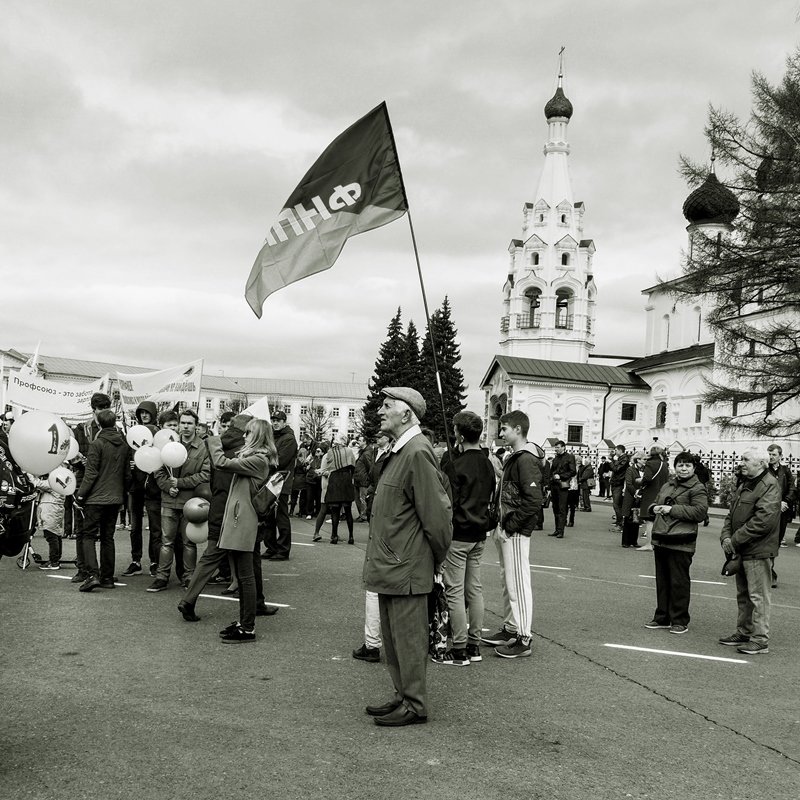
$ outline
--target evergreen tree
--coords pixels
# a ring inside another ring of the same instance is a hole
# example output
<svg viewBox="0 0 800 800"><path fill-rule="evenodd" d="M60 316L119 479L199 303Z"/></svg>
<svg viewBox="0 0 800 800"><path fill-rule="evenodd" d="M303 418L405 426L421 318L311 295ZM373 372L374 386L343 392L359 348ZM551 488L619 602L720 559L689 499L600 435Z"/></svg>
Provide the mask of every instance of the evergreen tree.
<svg viewBox="0 0 800 800"><path fill-rule="evenodd" d="M715 368L703 400L715 406L717 423L733 432L740 431L763 436L785 437L800 432L800 329L797 312L800 305L800 271L797 267L797 256L800 251L800 49L788 58L786 72L780 85L772 86L762 75L754 74L752 84L753 107L748 120L742 122L733 114L711 106L706 132L714 154L730 178L725 185L734 193L733 214L738 200L739 210L732 236L694 236L685 264L685 278L674 287L676 291L690 296L709 295L712 308L705 320L715 336ZM705 181L718 201L722 188L706 168L682 157L682 171L692 186Z"/></svg>
<svg viewBox="0 0 800 800"><path fill-rule="evenodd" d="M397 312L390 322L387 329L387 337L380 348L373 375L368 384L369 393L368 398L363 408L363 421L362 433L369 438L375 436L379 429L379 420L377 413L384 399L380 392L383 387L402 385L398 383L398 376L403 375L403 362L406 352L406 338L403 334L401 319L401 308L398 306Z"/></svg>
<svg viewBox="0 0 800 800"><path fill-rule="evenodd" d="M431 332L436 346L436 355L442 387L448 433L452 434L452 419L455 414L465 408L464 400L466 396L462 369L458 366L461 358L456 329L452 321L449 300L445 297L441 307L431 314L430 325L421 346L420 369L420 376L418 388L426 401L427 411L424 424L433 430L437 442L445 440L445 426L442 418L441 403L437 386L431 346Z"/></svg>
<svg viewBox="0 0 800 800"><path fill-rule="evenodd" d="M410 320L408 324L406 333L403 339L403 348L396 385L417 388L420 381L420 371L421 367L419 335L414 322Z"/></svg>

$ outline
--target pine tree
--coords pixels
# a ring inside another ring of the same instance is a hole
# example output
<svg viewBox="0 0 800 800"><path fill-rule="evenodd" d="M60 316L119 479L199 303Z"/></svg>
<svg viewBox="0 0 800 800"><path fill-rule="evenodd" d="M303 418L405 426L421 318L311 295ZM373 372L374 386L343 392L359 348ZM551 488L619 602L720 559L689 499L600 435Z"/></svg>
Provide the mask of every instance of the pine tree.
<svg viewBox="0 0 800 800"><path fill-rule="evenodd" d="M694 237L684 268L685 278L674 287L677 292L692 296L709 295L713 307L705 320L715 336L715 369L703 398L720 414L713 419L725 429L763 436L783 437L800 433L800 328L797 311L800 304L800 271L797 267L797 256L800 251L800 49L787 59L787 68L781 84L774 86L756 72L752 84L753 107L748 121L742 122L734 114L712 107L705 133L716 157L731 178L724 184L734 193L740 209L732 236ZM717 180L708 176L708 169L683 157L682 170L691 185Z"/></svg>
<svg viewBox="0 0 800 800"><path fill-rule="evenodd" d="M449 300L445 297L441 307L431 314L429 327L421 346L420 369L420 390L426 402L427 410L424 424L433 430L436 441L445 441L445 426L442 418L441 403L437 387L431 347L431 332L436 346L436 357L441 379L448 433L452 433L451 426L453 416L465 408L464 400L466 396L463 373L458 364L461 358L456 329L452 321Z"/></svg>
<svg viewBox="0 0 800 800"><path fill-rule="evenodd" d="M373 375L368 384L369 396L363 408L364 421L362 431L364 435L370 438L376 435L379 429L379 421L377 412L383 401L383 396L379 393L383 387L402 385L398 383L398 378L403 372L403 363L406 352L406 338L403 334L401 319L401 308L398 306L397 312L388 325L386 339L380 348Z"/></svg>
<svg viewBox="0 0 800 800"><path fill-rule="evenodd" d="M403 341L403 351L401 357L400 370L394 385L417 388L420 381L420 372L421 368L419 335L414 322L410 319Z"/></svg>

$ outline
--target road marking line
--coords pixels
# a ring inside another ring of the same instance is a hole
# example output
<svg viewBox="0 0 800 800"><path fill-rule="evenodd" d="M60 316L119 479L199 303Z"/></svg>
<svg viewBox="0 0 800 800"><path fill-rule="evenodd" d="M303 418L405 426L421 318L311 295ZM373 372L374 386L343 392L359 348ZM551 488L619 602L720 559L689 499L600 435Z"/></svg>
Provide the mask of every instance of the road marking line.
<svg viewBox="0 0 800 800"><path fill-rule="evenodd" d="M564 571L572 571L572 568L563 567L557 566L551 566L534 564L530 564L530 569L544 569ZM493 565L500 565L500 561L495 561Z"/></svg>
<svg viewBox="0 0 800 800"><path fill-rule="evenodd" d="M315 544L311 543L302 543L296 541L292 543L297 546L302 546L315 547Z"/></svg>
<svg viewBox="0 0 800 800"><path fill-rule="evenodd" d="M238 598L207 594L202 593L198 596L208 599L213 599L227 601L239 602ZM284 604L272 602L265 602L266 605L271 606L282 608L287 608L291 607L287 604Z"/></svg>
<svg viewBox="0 0 800 800"><path fill-rule="evenodd" d="M725 582L715 581L710 581L691 579L691 583L726 586L729 584ZM637 577L648 579L655 580L655 576L647 575L640 575Z"/></svg>
<svg viewBox="0 0 800 800"><path fill-rule="evenodd" d="M703 655L685 652L664 650L618 644L604 643L605 647L628 650L658 654L679 656L698 659L724 662L728 663L745 664L749 663L747 660Z"/></svg>
<svg viewBox="0 0 800 800"><path fill-rule="evenodd" d="M58 579L72 580L73 576L61 575L56 575L50 574L46 577Z"/></svg>

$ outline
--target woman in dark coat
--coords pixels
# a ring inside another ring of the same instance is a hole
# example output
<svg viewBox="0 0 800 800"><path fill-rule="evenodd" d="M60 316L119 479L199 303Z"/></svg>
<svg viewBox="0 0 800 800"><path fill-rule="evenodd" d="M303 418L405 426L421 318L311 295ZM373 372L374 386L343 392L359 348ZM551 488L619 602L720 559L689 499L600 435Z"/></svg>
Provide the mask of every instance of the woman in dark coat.
<svg viewBox="0 0 800 800"><path fill-rule="evenodd" d="M642 538L647 538L651 531L654 518L649 509L655 502L661 488L670 476L664 448L655 444L651 449L643 469L640 486L641 501L640 506L640 522L646 522L644 531L640 534Z"/></svg>
<svg viewBox="0 0 800 800"><path fill-rule="evenodd" d="M341 513L343 512L349 533L348 544L354 544L353 527L352 504L355 498L355 490L353 481L355 462L355 456L344 440L335 443L331 449L326 455L322 468L323 475L327 477L327 482L323 492L323 508L317 518L324 517L324 511L326 507L331 516L331 533L330 544L338 544L338 525Z"/></svg>
<svg viewBox="0 0 800 800"><path fill-rule="evenodd" d="M638 520L634 520L634 509L638 510L640 506L640 495L639 491L644 467L645 453L637 451L632 457L625 475L624 491L622 505L623 528L622 533L622 547L633 547L637 546L639 525Z"/></svg>
<svg viewBox="0 0 800 800"><path fill-rule="evenodd" d="M645 625L648 629L668 628L670 633L682 634L688 631L691 578L690 567L696 547L698 524L704 520L708 510L707 487L694 475L697 457L687 452L682 452L674 459L675 476L670 478L661 488L655 502L648 509L648 513L655 516L652 532L655 566L657 605L652 621Z"/></svg>

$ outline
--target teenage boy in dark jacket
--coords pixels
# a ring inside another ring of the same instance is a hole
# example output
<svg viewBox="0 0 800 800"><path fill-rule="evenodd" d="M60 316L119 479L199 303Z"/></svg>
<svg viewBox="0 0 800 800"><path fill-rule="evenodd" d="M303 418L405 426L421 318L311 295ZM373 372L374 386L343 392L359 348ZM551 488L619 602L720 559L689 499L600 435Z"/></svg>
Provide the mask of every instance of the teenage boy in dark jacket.
<svg viewBox="0 0 800 800"><path fill-rule="evenodd" d="M513 452L505 459L500 489L500 525L494 535L500 558L505 617L501 631L482 639L487 644L496 645L495 653L505 659L531 656L531 634L533 603L529 561L530 541L543 502L542 487L542 449L537 445L527 442L529 419L523 412L516 410L500 417L500 436Z"/></svg>
<svg viewBox="0 0 800 800"><path fill-rule="evenodd" d="M128 446L123 435L116 427L116 415L111 409L104 409L96 413L96 421L100 429L96 439L89 446L83 479L76 494L75 507L84 513L83 548L83 560L89 575L78 589L83 592L90 592L97 587L114 588L113 576L115 560L114 535L117 515L125 497L129 479ZM95 542L98 538L100 542L100 566L98 566Z"/></svg>
<svg viewBox="0 0 800 800"><path fill-rule="evenodd" d="M630 463L630 459L625 450L625 446L617 445L611 460L611 467L610 486L615 517L614 525L621 530L623 521L622 512L622 503L625 486L625 477Z"/></svg>

